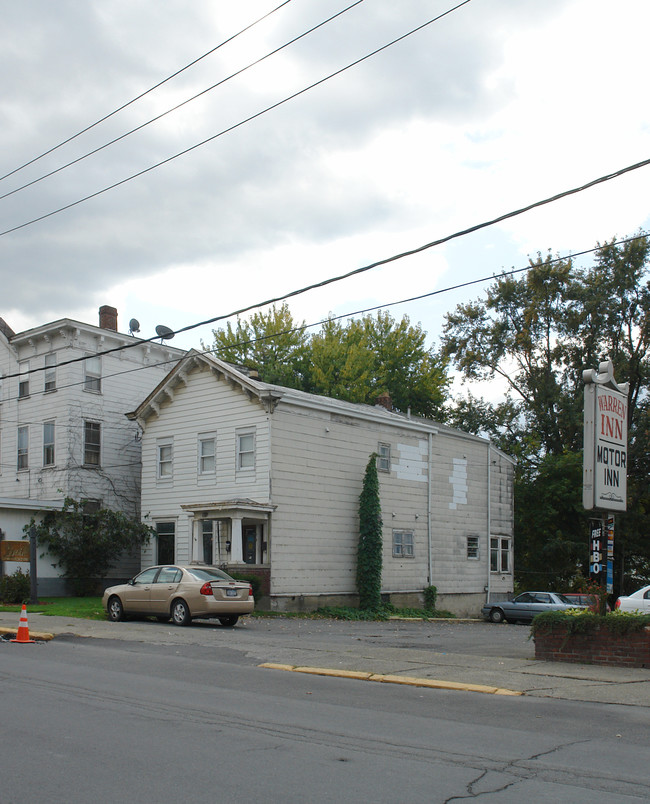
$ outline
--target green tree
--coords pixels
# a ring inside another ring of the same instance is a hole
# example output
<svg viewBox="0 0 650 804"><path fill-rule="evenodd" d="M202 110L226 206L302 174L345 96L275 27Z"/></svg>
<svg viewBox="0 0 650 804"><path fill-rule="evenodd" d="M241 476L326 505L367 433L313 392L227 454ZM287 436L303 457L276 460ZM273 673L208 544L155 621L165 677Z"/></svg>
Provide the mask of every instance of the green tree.
<svg viewBox="0 0 650 804"><path fill-rule="evenodd" d="M648 275L650 244L645 236L618 245L615 241L598 245L593 266L578 269L571 261L538 256L523 279L503 275L495 280L483 300L462 305L446 317L441 352L457 367L465 381L499 381L505 389L503 400L497 404L471 397L454 405L450 420L487 435L519 459L516 480L516 520L517 568L522 584L539 572L546 572L546 586L563 584L577 562L586 570L588 513L582 509L581 478L584 369L597 367L604 357L611 358L618 381L630 381L629 408L630 447L628 513L617 517L615 552L621 587L623 565L627 574L649 566L650 548L644 536L650 527L647 463L648 431L647 393L649 376L650 298Z"/></svg>
<svg viewBox="0 0 650 804"><path fill-rule="evenodd" d="M352 402L374 405L378 396L387 391L398 410L432 418L443 416L448 393L447 362L431 348L425 347L426 334L419 325L412 326L406 315L397 323L388 313L380 311L374 317L369 314L360 319L350 319L344 324L332 317L323 322L320 331L309 337L305 332L305 324L296 324L285 302L279 310L274 307L266 313L256 313L248 322L238 319L235 328L229 322L224 329L214 330L214 343L212 349L216 355L229 362L256 369L263 381Z"/></svg>
<svg viewBox="0 0 650 804"><path fill-rule="evenodd" d="M381 604L381 583L383 559L382 554L382 523L378 475L376 463L377 454L373 453L370 457L365 472L359 506L359 538L357 559L356 582L359 595L359 607L364 610L377 610Z"/></svg>
<svg viewBox="0 0 650 804"><path fill-rule="evenodd" d="M118 512L103 508L93 512L84 512L84 503L66 497L62 511L47 511L40 523L32 522L23 529L28 532L31 526L35 527L37 543L58 559L58 565L62 570L63 577L69 579L76 594L83 595L94 591L99 581L106 577L111 566L124 551L139 550L143 544L148 542L153 532L151 528Z"/></svg>
<svg viewBox="0 0 650 804"><path fill-rule="evenodd" d="M375 369L374 356L365 343L365 335L362 323L351 319L345 327L338 321L329 319L323 323L321 331L313 336L311 342L311 365L309 390L315 393L357 403L373 403L376 385L374 373Z"/></svg>
<svg viewBox="0 0 650 804"><path fill-rule="evenodd" d="M309 368L309 339L305 332L305 322L299 323L294 320L287 304L283 303L279 310L274 304L266 313L260 312L253 314L247 322L238 318L235 328L228 322L225 329L213 330L214 342L210 349L218 357L228 362L257 370L261 381L296 388L303 388L306 382Z"/></svg>
<svg viewBox="0 0 650 804"><path fill-rule="evenodd" d="M419 325L413 326L406 315L398 323L386 312L379 311L376 316L368 314L360 319L349 319L345 325L332 319L325 321L320 332L311 338L311 359L310 390L316 393L349 401L374 405L379 395L388 392L397 410L431 418L443 416L448 393L447 362L431 348L425 346L426 334Z"/></svg>

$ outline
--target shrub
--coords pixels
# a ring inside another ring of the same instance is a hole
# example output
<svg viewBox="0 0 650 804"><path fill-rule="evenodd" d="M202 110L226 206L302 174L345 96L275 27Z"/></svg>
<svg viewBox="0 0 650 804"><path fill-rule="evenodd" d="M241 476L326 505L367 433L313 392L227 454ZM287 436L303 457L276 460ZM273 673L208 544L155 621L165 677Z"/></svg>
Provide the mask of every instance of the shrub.
<svg viewBox="0 0 650 804"><path fill-rule="evenodd" d="M564 611L550 611L541 613L534 617L531 626L531 635L549 633L560 630L568 634L588 634L602 628L619 635L623 635L640 631L650 625L650 615L638 614L631 612L612 612L603 616L589 610L579 609Z"/></svg>
<svg viewBox="0 0 650 804"><path fill-rule="evenodd" d="M99 581L107 576L111 564L118 559L122 552L138 550L148 542L154 532L152 528L129 518L122 513L103 508L93 512L87 512L83 502L66 498L62 511L47 511L40 523L32 522L24 528L26 534L34 526L38 544L58 560L56 566L62 569L62 574L71 584L76 595L83 596L94 593L99 585Z"/></svg>
<svg viewBox="0 0 650 804"><path fill-rule="evenodd" d="M373 611L381 608L382 546L382 522L378 476L376 463L377 453L372 453L366 467L361 494L359 500L359 536L357 560L356 580L360 609Z"/></svg>
<svg viewBox="0 0 650 804"><path fill-rule="evenodd" d="M31 593L31 585L29 573L23 573L19 567L12 575L0 577L0 603L9 604L20 604L29 598Z"/></svg>
<svg viewBox="0 0 650 804"><path fill-rule="evenodd" d="M424 606L425 611L430 611L432 612L436 610L437 594L437 587L431 585L424 588L423 592Z"/></svg>

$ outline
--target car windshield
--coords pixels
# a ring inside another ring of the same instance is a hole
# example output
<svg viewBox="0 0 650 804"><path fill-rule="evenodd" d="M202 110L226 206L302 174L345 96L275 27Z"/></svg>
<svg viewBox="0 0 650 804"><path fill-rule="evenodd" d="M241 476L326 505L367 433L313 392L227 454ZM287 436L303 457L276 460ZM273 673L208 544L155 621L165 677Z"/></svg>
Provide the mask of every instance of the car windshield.
<svg viewBox="0 0 650 804"><path fill-rule="evenodd" d="M575 602L575 600L570 600L569 598L562 594L558 593L556 593L556 597L560 600L560 602L567 604L571 604Z"/></svg>
<svg viewBox="0 0 650 804"><path fill-rule="evenodd" d="M234 579L226 573L219 569L214 567L193 567L189 568L186 568L186 571L198 580L205 581L233 581Z"/></svg>

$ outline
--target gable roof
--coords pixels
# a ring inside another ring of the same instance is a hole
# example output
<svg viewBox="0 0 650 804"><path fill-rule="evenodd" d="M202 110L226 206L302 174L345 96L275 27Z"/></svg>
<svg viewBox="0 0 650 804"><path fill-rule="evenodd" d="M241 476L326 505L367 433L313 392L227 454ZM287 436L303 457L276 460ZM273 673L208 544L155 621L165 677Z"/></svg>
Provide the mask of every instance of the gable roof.
<svg viewBox="0 0 650 804"><path fill-rule="evenodd" d="M190 371L201 363L210 369L218 381L224 379L247 395L251 401L257 401L272 412L279 403L329 412L333 414L382 423L421 433L422 435L444 433L452 437L489 444L488 439L458 430L425 418L386 409L381 405L374 406L350 402L264 382L250 376L240 369L208 352L202 352L193 349L189 351L134 411L127 414L129 419L136 420L144 427L151 415L158 415L163 402L173 400L174 390L181 384L188 387ZM493 446L492 448L514 464L516 461Z"/></svg>

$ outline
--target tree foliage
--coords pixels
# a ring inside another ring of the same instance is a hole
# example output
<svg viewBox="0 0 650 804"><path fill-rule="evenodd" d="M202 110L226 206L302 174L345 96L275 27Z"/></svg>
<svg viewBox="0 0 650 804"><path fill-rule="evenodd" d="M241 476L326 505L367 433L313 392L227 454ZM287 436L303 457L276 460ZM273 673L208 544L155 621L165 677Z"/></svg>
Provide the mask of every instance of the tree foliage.
<svg viewBox="0 0 650 804"><path fill-rule="evenodd" d="M359 607L364 610L377 610L381 605L381 583L383 559L382 524L378 474L376 464L377 454L373 453L370 457L365 472L359 506L359 538L357 559L356 582L359 595Z"/></svg>
<svg viewBox="0 0 650 804"><path fill-rule="evenodd" d="M649 240L644 236L623 243L607 242L598 245L593 266L577 268L572 261L539 256L522 279L503 274L488 289L485 299L458 306L445 320L442 354L454 363L466 382L499 381L506 389L505 399L497 404L471 396L456 404L450 415L453 423L490 436L496 444L519 458L516 482L516 537L519 578L526 586L531 578L546 579L545 587L566 583L578 562L586 570L588 513L582 509L583 369L597 368L602 359L611 358L618 381L629 381L629 450L628 513L617 517L616 560L628 575L650 567L650 549L644 537L649 527L648 451L650 423L647 394L650 365L648 350L650 334L650 286L648 280ZM619 570L619 586L624 584Z"/></svg>
<svg viewBox="0 0 650 804"><path fill-rule="evenodd" d="M286 303L278 310L274 307L266 314L256 314L247 322L238 321L234 329L229 323L225 329L214 330L214 351L222 359L256 369L261 380L356 403L374 404L381 393L388 392L396 409L432 418L443 415L443 407L448 395L447 363L431 348L426 348L426 334L419 325L413 326L406 315L397 322L386 312L379 311L375 317L369 314L359 319L350 319L345 324L332 318L325 320L319 331L310 336L305 334L305 325L295 322Z"/></svg>
<svg viewBox="0 0 650 804"><path fill-rule="evenodd" d="M214 340L211 350L220 358L228 362L256 369L261 379L266 382L300 389L305 384L309 365L309 339L305 332L305 324L294 321L288 306L285 302L279 309L274 305L266 312L256 312L247 322L238 318L235 328L228 322L225 329L213 330Z"/></svg>
<svg viewBox="0 0 650 804"><path fill-rule="evenodd" d="M84 503L66 497L62 511L47 511L40 523L32 522L24 529L27 533L32 525L35 529L37 543L58 559L58 564L64 577L70 580L76 593L80 595L85 594L95 586L97 581L106 577L111 566L124 551L136 550L149 541L153 532L151 528L127 517L122 513L103 508L89 513L84 511Z"/></svg>

